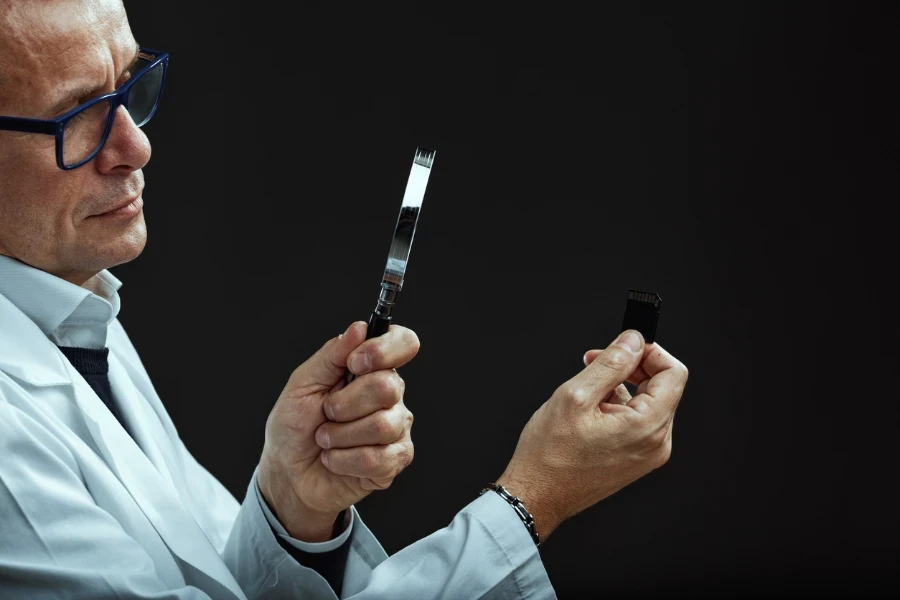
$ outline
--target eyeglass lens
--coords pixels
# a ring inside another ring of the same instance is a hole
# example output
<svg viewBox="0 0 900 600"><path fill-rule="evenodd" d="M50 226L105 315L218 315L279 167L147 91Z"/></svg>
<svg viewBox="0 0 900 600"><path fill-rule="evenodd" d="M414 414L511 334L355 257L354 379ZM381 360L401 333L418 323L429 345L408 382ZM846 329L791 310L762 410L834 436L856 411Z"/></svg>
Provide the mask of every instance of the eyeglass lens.
<svg viewBox="0 0 900 600"><path fill-rule="evenodd" d="M111 117L110 111L112 98L107 101L99 102L76 114L65 123L63 134L63 161L66 166L72 166L82 161L99 149L103 142L103 137ZM159 63L134 82L129 91L125 103L132 119L138 127L143 126L151 117L159 97L163 74L163 64ZM147 65L147 61L140 59L131 70L135 73Z"/></svg>

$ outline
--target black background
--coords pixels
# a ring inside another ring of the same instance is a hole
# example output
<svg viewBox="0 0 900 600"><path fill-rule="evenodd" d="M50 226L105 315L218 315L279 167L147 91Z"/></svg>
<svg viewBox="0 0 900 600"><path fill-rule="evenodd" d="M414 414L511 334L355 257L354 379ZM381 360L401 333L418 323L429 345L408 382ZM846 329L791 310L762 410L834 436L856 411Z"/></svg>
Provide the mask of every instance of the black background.
<svg viewBox="0 0 900 600"><path fill-rule="evenodd" d="M262 447L265 418L291 372L326 340L372 310L414 149L418 144L438 150L396 319L421 337L421 354L402 371L413 413L416 460L391 488L360 503L361 514L390 554L442 527L506 466L526 419L560 384L580 370L584 350L605 347L618 332L628 288L657 291L664 300L657 340L691 369L669 464L562 525L541 553L559 596L797 590L857 590L882 583L896 572L898 535L895 449L897 437L894 259L900 117L897 91L898 14L890 3L616 3L471 5L454 2L331 4L125 2L138 42L173 53L164 102L147 131L154 146L144 196L150 240L142 258L113 270L124 281L122 318L188 448L241 499Z"/></svg>

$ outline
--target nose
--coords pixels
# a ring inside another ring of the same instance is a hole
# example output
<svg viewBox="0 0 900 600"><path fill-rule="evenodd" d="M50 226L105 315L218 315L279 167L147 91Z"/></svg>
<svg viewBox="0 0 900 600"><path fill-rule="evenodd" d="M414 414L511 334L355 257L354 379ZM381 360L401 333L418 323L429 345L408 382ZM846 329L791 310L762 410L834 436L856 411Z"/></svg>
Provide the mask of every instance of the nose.
<svg viewBox="0 0 900 600"><path fill-rule="evenodd" d="M143 168L149 160L151 155L151 146L147 137L142 130L137 127L124 106L118 106L107 141L95 158L94 162L98 171L105 174L126 174Z"/></svg>

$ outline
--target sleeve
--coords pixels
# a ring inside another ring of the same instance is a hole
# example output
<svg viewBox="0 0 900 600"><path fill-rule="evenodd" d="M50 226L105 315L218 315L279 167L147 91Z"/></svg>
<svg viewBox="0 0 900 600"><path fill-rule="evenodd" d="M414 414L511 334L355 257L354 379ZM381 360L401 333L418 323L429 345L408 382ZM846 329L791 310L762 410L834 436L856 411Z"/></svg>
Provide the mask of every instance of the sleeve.
<svg viewBox="0 0 900 600"><path fill-rule="evenodd" d="M496 494L484 494L460 511L448 526L389 557L360 517L355 507L351 507L352 525L340 597L358 600L425 600L432 598L544 600L555 595L534 543L513 509ZM256 475L252 477L242 504L190 454L161 406L160 415L181 452L193 503L192 511L248 598L275 599L289 598L335 600L337 596L328 583L319 573L298 563L280 544L266 515L257 493Z"/></svg>
<svg viewBox="0 0 900 600"><path fill-rule="evenodd" d="M255 489L257 498L269 525L280 544L298 563L312 569L325 578L336 595L340 597L342 588L344 571L350 546L349 542L353 519L353 512L349 510L342 511L335 523L335 531L340 530L340 534L327 541L319 543L304 542L291 537L272 512L257 485Z"/></svg>
<svg viewBox="0 0 900 600"><path fill-rule="evenodd" d="M360 517L355 507L351 508L353 524L340 598L358 600L426 600L430 598L451 598L509 600L514 599L545 600L556 597L534 542L513 509L496 494L484 494L460 511L448 526L389 557ZM289 597L333 599L337 598L330 586L319 574L301 565L284 551L272 535L258 493L254 475L225 550L226 559L249 598L285 598Z"/></svg>
<svg viewBox="0 0 900 600"><path fill-rule="evenodd" d="M312 553L331 551L337 540L318 544L305 543L289 537L283 527L268 510L258 491L255 472L252 476L242 503L238 504L233 495L207 470L195 460L179 438L178 441L183 459L193 507L192 511L242 589L248 598L265 598L338 599L327 579L314 569L299 563L283 544L291 544L295 549ZM348 528L339 540L352 540L359 519L355 513L351 517L354 529Z"/></svg>
<svg viewBox="0 0 900 600"><path fill-rule="evenodd" d="M197 600L209 598L202 590L174 581L164 581L157 572L151 558L137 541L128 535L111 515L97 506L81 478L79 468L69 450L52 434L28 415L3 400L8 390L0 377L0 475L0 598L59 598L62 589L67 599L132 598L138 599Z"/></svg>
<svg viewBox="0 0 900 600"><path fill-rule="evenodd" d="M277 519L271 511L261 494L258 485L255 488L256 497L269 525L275 533L291 546L306 553L316 554L330 552L337 549L345 544L350 537L354 519L352 510L347 512L346 523L343 528L343 532L338 536L325 542L317 543L305 542L291 537L283 526Z"/></svg>
<svg viewBox="0 0 900 600"><path fill-rule="evenodd" d="M355 507L351 507L352 530L348 528L349 542L340 597L358 600L426 600L430 598L517 599L541 600L556 597L538 551L527 530L511 506L494 493L481 495L459 512L448 526L389 557L363 521ZM231 524L223 538L223 557L248 598L308 598L338 600L329 582L320 573L299 563L279 542L291 540L261 499L254 472L240 508L231 494L189 454L182 444L189 480L203 492L196 499L206 510L223 514L217 522ZM331 549L336 540L322 544L307 544L293 539L294 546L313 552ZM237 510L236 516L226 508L233 504ZM225 510L212 510L221 505Z"/></svg>
<svg viewBox="0 0 900 600"><path fill-rule="evenodd" d="M494 493L481 495L459 512L448 526L413 544L381 562L369 574L357 573L358 577L345 576L344 597L362 600L389 598L396 600L422 600L431 598L514 599L545 600L556 597L538 551L527 530L511 506ZM356 541L352 549L357 550Z"/></svg>
<svg viewBox="0 0 900 600"><path fill-rule="evenodd" d="M196 600L209 598L201 589L162 579L142 546L127 534L115 519L95 503L80 476L74 457L54 435L22 411L3 401L4 387L0 378L0 456L15 457L0 462L0 597L55 598L62 589L68 599L116 598ZM473 501L446 527L389 558L353 508L353 523L341 597L358 599L497 598L552 598L553 592L531 538L511 508L495 494L487 494ZM255 476L244 503L238 507L225 488L221 488L238 510L221 553L248 598L336 599L328 583L317 573L297 563L277 542L256 495ZM210 498L211 504L229 505L223 498Z"/></svg>

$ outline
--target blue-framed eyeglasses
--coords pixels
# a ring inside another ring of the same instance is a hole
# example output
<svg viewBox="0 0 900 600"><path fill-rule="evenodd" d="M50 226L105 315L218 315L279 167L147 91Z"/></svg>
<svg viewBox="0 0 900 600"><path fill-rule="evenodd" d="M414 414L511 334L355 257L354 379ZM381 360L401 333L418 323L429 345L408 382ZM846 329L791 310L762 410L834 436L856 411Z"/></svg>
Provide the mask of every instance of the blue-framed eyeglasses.
<svg viewBox="0 0 900 600"><path fill-rule="evenodd" d="M163 89L168 66L168 53L140 47L138 51L138 59L129 70L130 78L113 92L96 97L56 118L49 120L0 116L0 130L54 135L56 142L56 160L60 169L71 170L83 165L95 157L107 141L119 106L124 106L137 126L141 127L151 119L157 108Z"/></svg>

